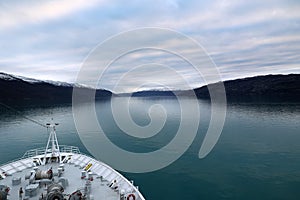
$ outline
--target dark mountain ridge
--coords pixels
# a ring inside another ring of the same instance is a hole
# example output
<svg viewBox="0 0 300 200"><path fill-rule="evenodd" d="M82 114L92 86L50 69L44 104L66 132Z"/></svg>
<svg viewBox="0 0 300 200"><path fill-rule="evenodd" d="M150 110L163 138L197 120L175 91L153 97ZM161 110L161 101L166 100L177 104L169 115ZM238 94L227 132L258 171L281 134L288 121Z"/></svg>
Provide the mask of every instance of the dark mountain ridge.
<svg viewBox="0 0 300 200"><path fill-rule="evenodd" d="M288 75L269 75L252 77L226 81L224 83L228 103L229 102L300 102L300 74L290 74ZM94 90L91 88L67 83L50 81L43 81L10 75L0 72L0 101L3 102L9 101L20 102L71 102L73 87L81 88L83 94L90 94ZM122 96L145 97L175 97L175 95L190 96L191 91L169 91L153 90L122 94L115 94L110 91L97 88L95 98L96 100L109 98L112 96ZM210 100L210 97L207 85L193 90L198 98ZM218 83L208 84L213 87L213 86Z"/></svg>
<svg viewBox="0 0 300 200"><path fill-rule="evenodd" d="M223 83L225 88L226 96L228 102L300 102L300 74L290 74L288 75L268 75L251 77L239 79L224 81ZM146 96L164 97L168 96L171 97L175 97L175 95L187 96L191 95L190 91L179 90L177 91L160 91L153 90L149 91L143 91L135 92L131 95L134 97L148 97ZM209 91L208 90L208 86L213 88L218 83L215 83L193 89L198 99L210 99Z"/></svg>
<svg viewBox="0 0 300 200"><path fill-rule="evenodd" d="M240 79L225 81L224 84L227 100L229 102L300 102L300 74L291 74L287 75L269 75L252 77ZM209 94L207 85L193 90L198 98L209 99ZM209 84L212 86L215 84Z"/></svg>
<svg viewBox="0 0 300 200"><path fill-rule="evenodd" d="M161 90L145 90L143 91L139 91L131 93L125 93L117 94L113 94L114 96L118 96L120 97L125 96L129 97L127 96L138 97L145 97L149 96L152 97L156 96L159 97L163 97L176 96L173 94L177 91Z"/></svg>
<svg viewBox="0 0 300 200"><path fill-rule="evenodd" d="M11 75L0 72L0 101L3 102L11 101L16 102L42 102L40 101L47 102L72 102L72 95L73 87L79 87L84 91L89 91L93 89L85 87L77 86L72 84L60 82L56 82L50 81L52 82L43 81L21 77ZM110 97L112 93L110 91L104 90L98 89L100 90L96 90L96 99L100 99Z"/></svg>

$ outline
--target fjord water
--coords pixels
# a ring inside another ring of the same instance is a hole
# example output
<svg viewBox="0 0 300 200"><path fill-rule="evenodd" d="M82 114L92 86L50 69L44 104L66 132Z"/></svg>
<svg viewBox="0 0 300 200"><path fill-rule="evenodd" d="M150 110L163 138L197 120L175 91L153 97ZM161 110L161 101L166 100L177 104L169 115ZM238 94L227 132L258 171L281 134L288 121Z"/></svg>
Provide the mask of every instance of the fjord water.
<svg viewBox="0 0 300 200"><path fill-rule="evenodd" d="M209 124L210 116L210 105L207 101L198 101L201 118L197 135L190 147L178 160L166 168L153 172L140 174L130 173L123 173L128 179L133 179L147 199L152 200L176 200L187 199L191 200L210 199L300 199L300 104L257 104L253 103L241 104L229 104L227 108L227 116L222 134L217 144L210 154L203 159L198 159L198 153ZM148 110L151 105L158 104L163 106L167 114L167 119L165 125L157 135L146 139L135 139L123 133L113 120L110 100L96 102L96 108L100 123L109 139L117 145L126 150L136 152L150 152L161 148L172 140L176 133L180 122L180 107L178 101L174 98L131 98L130 111L133 121L141 126L146 126L150 121ZM25 151L29 149L45 146L48 136L45 129L21 117L19 114L0 106L0 160L1 164L22 156ZM61 124L56 128L60 144L79 146L83 153L89 153L79 138L75 126L72 113L72 106L68 104L44 105L10 105L19 110L23 115L44 123L48 122L52 118ZM112 100L121 102L125 100L119 97ZM188 120L193 123L194 116L190 116ZM87 140L92 139L87 132ZM156 117L161 117L159 110ZM190 101L187 97L184 101ZM194 106L192 102L190 106Z"/></svg>

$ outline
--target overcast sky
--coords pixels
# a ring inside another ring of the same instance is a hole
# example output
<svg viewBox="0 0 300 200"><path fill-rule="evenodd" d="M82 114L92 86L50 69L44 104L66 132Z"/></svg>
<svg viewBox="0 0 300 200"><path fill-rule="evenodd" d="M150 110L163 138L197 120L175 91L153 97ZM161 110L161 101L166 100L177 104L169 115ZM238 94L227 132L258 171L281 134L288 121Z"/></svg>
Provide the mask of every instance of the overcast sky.
<svg viewBox="0 0 300 200"><path fill-rule="evenodd" d="M250 1L224 0L208 1L192 0L151 0L147 1L139 0L126 1L102 0L45 0L41 1L9 0L0 0L0 71L38 79L70 82L74 82L85 58L100 43L112 36L121 32L143 27L158 27L172 29L192 38L202 45L215 63L223 80L266 74L279 74L300 73L300 0L294 0L254 0ZM126 92L134 90L144 82L153 82L158 84L149 84L143 88L158 88L162 85L182 89L181 84L176 77L169 74L165 66L170 66L183 75L191 86L195 87L204 84L201 80L186 63L179 59L169 59L170 55L162 52L147 50L147 60L162 64L154 66L144 66L128 75L122 82L122 87L120 91ZM142 56L133 54L123 61L114 64L107 72L102 87L113 90L116 79L132 68L131 58L136 59Z"/></svg>

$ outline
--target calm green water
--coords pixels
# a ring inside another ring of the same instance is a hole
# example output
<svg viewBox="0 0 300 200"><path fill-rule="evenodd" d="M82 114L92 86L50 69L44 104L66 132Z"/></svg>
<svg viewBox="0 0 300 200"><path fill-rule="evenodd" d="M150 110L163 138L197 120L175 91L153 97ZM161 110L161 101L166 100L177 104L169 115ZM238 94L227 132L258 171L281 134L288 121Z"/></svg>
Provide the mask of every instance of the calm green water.
<svg viewBox="0 0 300 200"><path fill-rule="evenodd" d="M147 199L166 200L176 200L187 199L191 200L208 199L300 199L300 104L273 104L269 105L243 104L228 105L226 122L220 139L211 153L204 159L198 159L198 153L208 126L210 117L210 104L199 100L201 119L198 133L193 143L181 158L166 168L154 172L141 174L123 173L128 179L133 179ZM99 112L98 117L102 119L101 124L107 135L113 142L124 149L136 152L149 152L159 149L171 141L178 128L180 119L180 109L176 99L167 98L163 99L154 98L132 98L130 106L130 110L133 120L138 124L144 126L149 123L148 108L154 104L161 104L168 114L165 126L156 136L146 139L137 139L133 141L119 129L113 120L110 109L110 101L96 102L96 108ZM28 149L45 146L48 136L45 129L21 117L17 114L0 106L0 164L19 157ZM52 118L61 123L57 129L59 141L62 144L79 146L83 152L88 153L79 138L74 124L71 104L63 105L30 105L22 106L10 105L20 110L24 115L42 122L47 122ZM117 101L124 101L118 97ZM193 119L191 115L191 124Z"/></svg>

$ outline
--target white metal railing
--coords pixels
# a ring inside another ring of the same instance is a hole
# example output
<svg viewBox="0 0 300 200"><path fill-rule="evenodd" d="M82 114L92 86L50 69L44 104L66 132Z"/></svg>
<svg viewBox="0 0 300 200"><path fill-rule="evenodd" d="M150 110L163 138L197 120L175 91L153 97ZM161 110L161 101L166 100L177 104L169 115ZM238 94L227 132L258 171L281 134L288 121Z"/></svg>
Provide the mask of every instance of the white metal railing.
<svg viewBox="0 0 300 200"><path fill-rule="evenodd" d="M4 163L0 163L0 167L2 167L8 164L16 162L23 159L29 158L40 155L44 155L45 153L46 147L42 147L42 148L31 149L31 150L26 151L24 155L23 156L16 159L14 159ZM86 155L82 153L81 153L78 147L74 146L60 145L59 144L60 152L70 153L79 154ZM49 149L48 148L47 153L51 153L51 149Z"/></svg>
<svg viewBox="0 0 300 200"><path fill-rule="evenodd" d="M23 159L29 158L40 155L44 155L45 153L46 147L42 147L42 148L31 149L31 150L26 151L24 155L23 156L16 159L11 160L7 162L3 163L0 164L0 169L8 164L14 163L19 161ZM60 151L60 152L71 153L78 154L82 154L79 149L79 148L75 146L59 145ZM47 152L50 153L51 153L51 149L48 149Z"/></svg>
<svg viewBox="0 0 300 200"><path fill-rule="evenodd" d="M41 148L33 149L26 151L24 155L23 155L21 159L29 158L32 157L45 154L46 148L47 147L43 147ZM79 148L75 146L59 145L60 152L71 153L80 154L80 152ZM51 149L47 149L47 153L51 153Z"/></svg>

